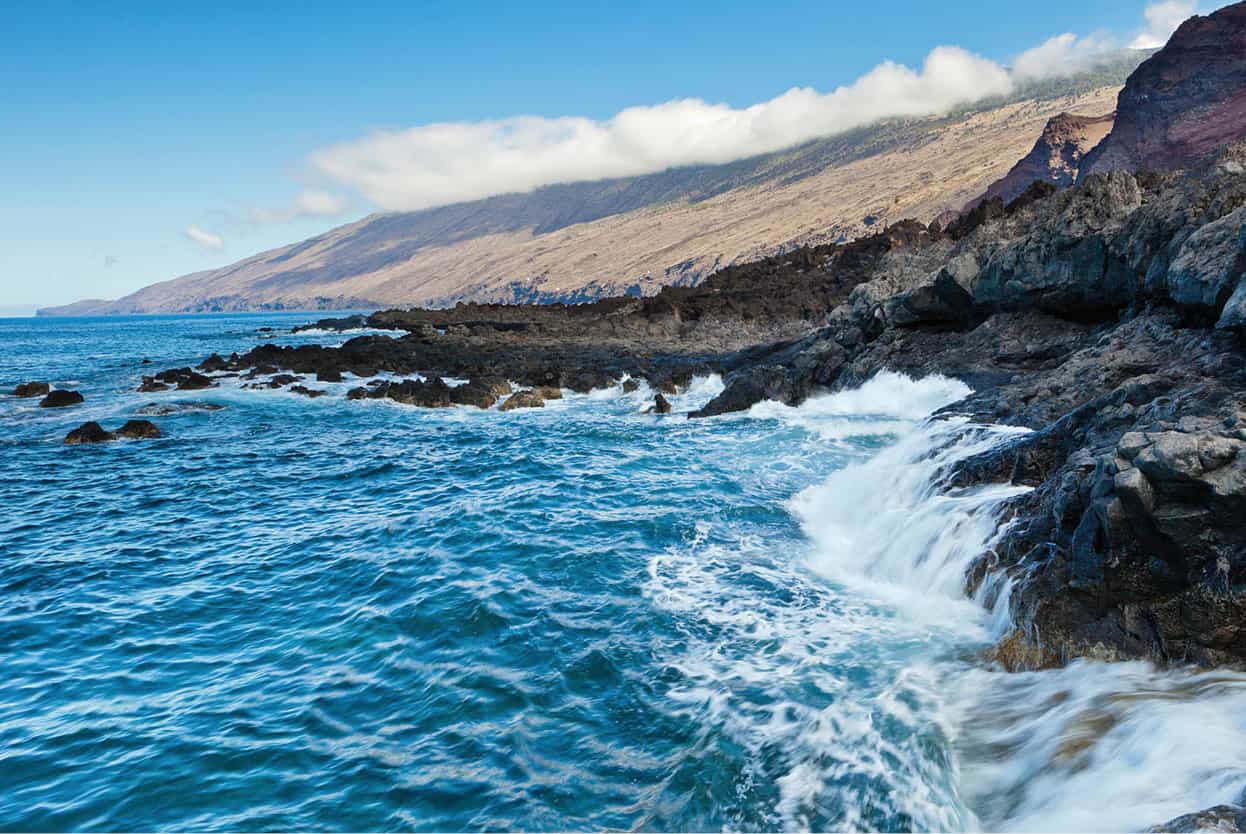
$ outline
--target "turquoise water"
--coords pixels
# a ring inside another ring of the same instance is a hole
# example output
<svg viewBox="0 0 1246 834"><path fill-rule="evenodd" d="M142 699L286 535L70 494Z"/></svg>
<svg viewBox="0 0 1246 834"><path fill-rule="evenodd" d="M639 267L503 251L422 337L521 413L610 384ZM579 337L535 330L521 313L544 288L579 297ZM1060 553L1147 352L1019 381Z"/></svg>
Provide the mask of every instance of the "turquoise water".
<svg viewBox="0 0 1246 834"><path fill-rule="evenodd" d="M340 394L313 401L279 391L243 391L227 380L209 392L135 394L141 374L256 345L259 326L289 327L305 315L0 321L0 386L41 378L85 393L84 406L42 411L33 400L0 399L0 828L145 830L822 829L921 830L1093 823L1121 827L1241 789L1246 773L1235 767L1240 719L1217 730L1227 749L1173 775L1157 764L1146 785L1118 784L1121 809L1086 801L1074 782L1100 761L1057 762L1058 730L1085 717L1075 709L1023 734L1007 707L1035 697L1030 719L1083 691L1092 711L1111 693L1185 685L1139 665L1045 676L1006 676L984 670L974 655L1001 627L982 603L959 598L962 564L990 543L1001 493L946 497L929 486L931 460L996 440L920 428L922 415L958 393L955 383L899 380L797 409L763 405L748 415L704 422L642 415L646 393L573 395L540 411L421 410L385 402L347 402ZM214 403L225 408L156 417L165 439L66 448L63 434L90 418L112 429L150 403ZM1108 763L1159 719L1133 705L1090 752ZM716 380L700 380L674 404L685 411L713 396ZM1230 676L1216 697L1240 699L1242 682ZM1172 783L1138 806L1154 775ZM276 335L283 342L347 337Z"/></svg>

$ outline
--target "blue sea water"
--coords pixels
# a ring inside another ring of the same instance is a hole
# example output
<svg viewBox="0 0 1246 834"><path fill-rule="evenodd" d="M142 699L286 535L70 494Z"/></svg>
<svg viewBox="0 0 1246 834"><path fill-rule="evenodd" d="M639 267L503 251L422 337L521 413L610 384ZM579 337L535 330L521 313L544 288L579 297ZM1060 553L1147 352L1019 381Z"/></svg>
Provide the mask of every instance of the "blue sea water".
<svg viewBox="0 0 1246 834"><path fill-rule="evenodd" d="M1056 672L1004 676L978 655L1002 629L999 582L977 601L962 597L963 570L993 539L1006 489L956 495L937 489L932 476L943 462L998 441L998 432L924 422L925 414L964 393L958 382L888 377L798 409L766 404L743 416L704 421L645 415L646 392L596 391L527 411L433 410L344 399L345 382L317 401L280 391L244 391L231 379L206 392L136 394L141 374L251 347L262 340L335 342L348 336L287 333L305 314L0 320L0 388L35 378L83 391L86 404L58 411L0 396L0 830L778 830L1129 829L1232 798L1246 785L1243 678L1157 672L1142 664L1078 665ZM153 402L224 406L155 417L164 439L69 447L61 438L87 419L114 428ZM677 413L706 401L720 383L705 378L674 400Z"/></svg>

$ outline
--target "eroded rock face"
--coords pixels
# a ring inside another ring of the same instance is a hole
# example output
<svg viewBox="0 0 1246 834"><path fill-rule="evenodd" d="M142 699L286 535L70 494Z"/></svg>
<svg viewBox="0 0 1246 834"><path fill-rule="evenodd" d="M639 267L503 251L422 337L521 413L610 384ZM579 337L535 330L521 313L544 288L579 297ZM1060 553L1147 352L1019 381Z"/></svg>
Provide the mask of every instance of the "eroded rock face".
<svg viewBox="0 0 1246 834"><path fill-rule="evenodd" d="M1081 168L1082 176L1116 170L1139 171L1166 171L1201 163L1228 145L1246 139L1246 4L1237 3L1205 16L1194 16L1181 25L1163 48L1136 69L1119 95L1116 121L1108 137L1087 155Z"/></svg>
<svg viewBox="0 0 1246 834"><path fill-rule="evenodd" d="M1166 274L1166 285L1169 297L1180 305L1212 312L1221 311L1246 272L1246 205L1200 227L1182 242Z"/></svg>
<svg viewBox="0 0 1246 834"><path fill-rule="evenodd" d="M969 212L982 203L998 197L1006 205L1022 195L1034 182L1050 183L1060 189L1075 183L1084 156L1105 138L1113 127L1115 112L1104 115L1081 115L1062 113L1050 119L1030 152L1024 157L1003 177L990 186L983 195L965 206L963 211Z"/></svg>
<svg viewBox="0 0 1246 834"><path fill-rule="evenodd" d="M1036 487L1012 506L1013 521L997 548L995 567L1013 573L1012 613L1022 635L1010 635L1010 654L1062 660L1082 656L1109 658L1145 657L1156 661L1213 665L1246 661L1246 454L1246 365L1234 338L1201 328L1185 328L1172 313L1157 313L1085 331L1076 350L993 388L980 391L953 409L986 420L1004 419L1040 429L961 467L952 482L962 484L1007 481Z"/></svg>

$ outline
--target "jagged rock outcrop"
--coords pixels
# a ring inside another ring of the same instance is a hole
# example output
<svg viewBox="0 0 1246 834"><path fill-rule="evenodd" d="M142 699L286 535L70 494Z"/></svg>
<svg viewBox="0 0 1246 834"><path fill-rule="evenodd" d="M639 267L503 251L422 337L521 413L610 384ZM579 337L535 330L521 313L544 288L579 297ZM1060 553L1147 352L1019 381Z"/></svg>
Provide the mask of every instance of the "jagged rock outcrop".
<svg viewBox="0 0 1246 834"><path fill-rule="evenodd" d="M746 408L764 397L795 404L812 393L859 384L883 368L919 374L942 373L966 380L978 393L953 408L980 421L1022 424L1037 431L947 476L956 486L1008 480L1035 488L1011 507L1013 522L979 574L1000 569L1014 575L1013 617L1020 630L1009 637L1009 656L1027 663L1057 663L1077 656L1130 657L1207 665L1246 662L1246 454L1246 354L1235 300L1245 296L1246 178L1234 172L1246 159L1246 148L1238 146L1193 172L1155 177L1115 171L987 218L958 239L928 234L873 262L872 272L829 317L828 327L808 337L755 351L728 374L726 390L693 417Z"/></svg>
<svg viewBox="0 0 1246 834"><path fill-rule="evenodd" d="M1118 100L1116 121L1109 136L1086 156L1081 167L1082 176L1116 170L1139 171L1167 171L1203 162L1228 144L1246 139L1246 3L1235 3L1206 16L1193 16L1181 25L1161 50L1142 63L1130 76Z"/></svg>
<svg viewBox="0 0 1246 834"><path fill-rule="evenodd" d="M1067 187L1075 182L1086 154L1100 143L1111 131L1116 113L1094 116L1078 115L1065 112L1050 118L1031 151L1014 165L1003 177L991 184L983 194L966 205L962 211L969 212L982 203L998 197L1006 205L1023 194L1035 181L1049 183L1059 188Z"/></svg>

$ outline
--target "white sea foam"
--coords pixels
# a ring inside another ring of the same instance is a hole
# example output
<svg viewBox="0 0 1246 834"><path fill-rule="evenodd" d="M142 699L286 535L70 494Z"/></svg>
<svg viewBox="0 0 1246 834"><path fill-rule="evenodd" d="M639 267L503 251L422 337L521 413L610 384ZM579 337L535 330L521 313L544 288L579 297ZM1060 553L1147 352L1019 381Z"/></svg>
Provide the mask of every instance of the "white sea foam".
<svg viewBox="0 0 1246 834"><path fill-rule="evenodd" d="M1024 487L997 485L952 491L941 486L941 477L953 464L988 450L1024 430L1002 427L971 426L961 418L915 425L894 444L866 461L845 466L819 485L804 490L791 500L791 508L815 546L810 565L822 574L894 604L906 606L909 615L921 618L945 616L949 626L975 621L963 609L965 577L973 563L989 550L1000 531L997 515L1005 502L1029 490ZM1004 607L1007 599L997 593L994 605Z"/></svg>
<svg viewBox="0 0 1246 834"><path fill-rule="evenodd" d="M945 676L954 693L953 706L964 794L988 829L1018 831L1138 831L1183 814L1219 804L1240 801L1246 780L1246 675L1232 672L1159 671L1147 663L1077 663L1058 670L1012 675L980 669L963 669Z"/></svg>
<svg viewBox="0 0 1246 834"><path fill-rule="evenodd" d="M338 337L343 336L352 338L363 335L371 335L386 336L397 338L407 335L407 331L402 330L378 328L357 328L341 329L309 328L287 334L295 338L308 337Z"/></svg>
<svg viewBox="0 0 1246 834"><path fill-rule="evenodd" d="M1024 430L971 425L963 419L929 420L928 415L968 393L962 384L936 377L917 381L883 373L858 390L814 399L796 409L768 402L754 407L749 416L791 425L847 450L844 439L895 435L896 442L873 455L858 442L853 462L795 496L789 505L810 543L806 555L786 561L761 541L726 542L706 525L685 550L654 557L646 590L656 605L706 629L675 664L690 682L671 695L690 715L713 722L762 762L781 760L774 823L790 830L820 825L849 829L878 825L878 812L923 830L1135 831L1211 805L1240 800L1246 780L1246 674L1158 670L1146 663L1077 664L1058 670L1012 675L951 659L998 636L1007 625L1007 581L982 583L976 601L964 598L966 570L998 540L1002 506L1026 490L1004 485L956 491L940 481L950 465L1008 440ZM844 668L897 668L882 692L850 681Z"/></svg>

